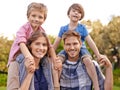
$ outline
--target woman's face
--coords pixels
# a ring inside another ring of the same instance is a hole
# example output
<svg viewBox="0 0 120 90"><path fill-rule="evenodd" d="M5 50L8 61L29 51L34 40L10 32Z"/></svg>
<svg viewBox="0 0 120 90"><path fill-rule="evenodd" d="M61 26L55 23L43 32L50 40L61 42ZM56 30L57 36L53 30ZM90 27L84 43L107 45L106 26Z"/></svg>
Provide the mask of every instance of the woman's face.
<svg viewBox="0 0 120 90"><path fill-rule="evenodd" d="M43 37L40 37L36 40L32 42L30 46L32 55L35 57L33 58L39 59L43 58L46 54L48 49L48 46L46 38L42 36Z"/></svg>

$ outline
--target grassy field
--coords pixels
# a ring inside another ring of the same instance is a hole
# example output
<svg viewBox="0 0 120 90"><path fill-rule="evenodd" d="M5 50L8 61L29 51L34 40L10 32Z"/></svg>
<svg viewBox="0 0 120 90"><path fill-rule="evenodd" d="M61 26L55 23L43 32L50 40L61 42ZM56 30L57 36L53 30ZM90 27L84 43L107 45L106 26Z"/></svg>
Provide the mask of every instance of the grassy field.
<svg viewBox="0 0 120 90"><path fill-rule="evenodd" d="M120 87L114 86L113 90L120 90ZM6 87L0 87L0 90L6 90Z"/></svg>

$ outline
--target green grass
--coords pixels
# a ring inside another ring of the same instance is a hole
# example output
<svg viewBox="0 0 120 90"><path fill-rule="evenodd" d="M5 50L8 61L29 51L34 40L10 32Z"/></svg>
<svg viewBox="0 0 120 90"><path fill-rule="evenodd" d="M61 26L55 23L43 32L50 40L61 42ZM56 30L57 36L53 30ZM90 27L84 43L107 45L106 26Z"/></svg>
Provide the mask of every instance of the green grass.
<svg viewBox="0 0 120 90"><path fill-rule="evenodd" d="M114 85L113 90L120 90L120 87L116 86L115 87Z"/></svg>
<svg viewBox="0 0 120 90"><path fill-rule="evenodd" d="M6 90L6 87L0 87L0 90Z"/></svg>
<svg viewBox="0 0 120 90"><path fill-rule="evenodd" d="M115 87L114 85L113 90L120 90L120 87L116 86ZM6 90L6 87L0 87L0 90Z"/></svg>

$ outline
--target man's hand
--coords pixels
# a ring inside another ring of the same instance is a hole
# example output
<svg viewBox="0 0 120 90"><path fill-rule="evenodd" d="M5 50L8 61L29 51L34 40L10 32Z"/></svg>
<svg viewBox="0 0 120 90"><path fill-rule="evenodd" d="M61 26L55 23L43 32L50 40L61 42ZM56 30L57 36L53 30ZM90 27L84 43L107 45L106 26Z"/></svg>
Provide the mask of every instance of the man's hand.
<svg viewBox="0 0 120 90"><path fill-rule="evenodd" d="M111 69L112 65L108 58L106 58L108 57L104 55L103 54L102 59L99 60L100 66L102 64L103 65L107 68L110 67Z"/></svg>

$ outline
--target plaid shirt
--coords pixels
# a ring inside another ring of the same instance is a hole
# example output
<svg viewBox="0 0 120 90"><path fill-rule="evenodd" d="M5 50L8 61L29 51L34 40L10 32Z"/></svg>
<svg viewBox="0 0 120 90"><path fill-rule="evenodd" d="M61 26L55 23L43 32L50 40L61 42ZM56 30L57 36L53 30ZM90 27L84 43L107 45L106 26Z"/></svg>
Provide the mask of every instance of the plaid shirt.
<svg viewBox="0 0 120 90"><path fill-rule="evenodd" d="M77 62L73 63L69 62L71 61L66 60L64 61L63 66L63 67L60 79L60 84L61 90L92 90L92 82L88 74L85 66L79 57L79 60ZM103 89L104 85L104 79L103 74L102 74L98 65L95 61L94 64L96 67L96 69L98 77L99 82L100 90L105 90Z"/></svg>

